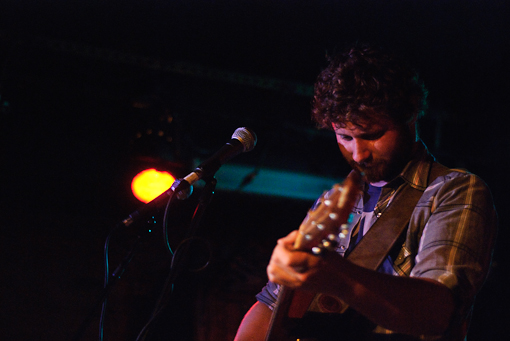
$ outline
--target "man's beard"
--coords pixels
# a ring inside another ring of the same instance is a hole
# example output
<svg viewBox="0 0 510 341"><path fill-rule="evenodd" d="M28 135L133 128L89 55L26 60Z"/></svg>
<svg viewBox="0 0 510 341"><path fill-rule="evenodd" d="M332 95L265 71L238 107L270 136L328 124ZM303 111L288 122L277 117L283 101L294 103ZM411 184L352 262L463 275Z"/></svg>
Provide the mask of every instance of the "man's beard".
<svg viewBox="0 0 510 341"><path fill-rule="evenodd" d="M375 162L366 162L359 164L351 159L348 162L352 168L358 170L364 177L368 182L373 183L384 181L389 181L398 175L403 168L403 162L394 162L397 160L379 160Z"/></svg>
<svg viewBox="0 0 510 341"><path fill-rule="evenodd" d="M358 170L368 182L373 183L382 181L389 182L399 175L412 157L414 143L404 134L402 134L397 142L398 148L394 150L392 154L386 159L369 159L361 163L358 163L353 160L351 156L344 154L344 157L351 166L354 169Z"/></svg>

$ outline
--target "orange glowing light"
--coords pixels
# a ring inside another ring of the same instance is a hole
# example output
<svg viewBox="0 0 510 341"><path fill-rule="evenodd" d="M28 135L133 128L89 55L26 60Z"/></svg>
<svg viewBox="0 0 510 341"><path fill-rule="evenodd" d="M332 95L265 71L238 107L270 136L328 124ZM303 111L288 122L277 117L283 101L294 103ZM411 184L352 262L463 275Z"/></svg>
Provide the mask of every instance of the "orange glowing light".
<svg viewBox="0 0 510 341"><path fill-rule="evenodd" d="M131 185L132 191L135 197L139 200L145 203L149 202L158 196L166 190L170 188L175 179L170 173L162 171L158 171L155 169L148 169L141 172L134 177Z"/></svg>

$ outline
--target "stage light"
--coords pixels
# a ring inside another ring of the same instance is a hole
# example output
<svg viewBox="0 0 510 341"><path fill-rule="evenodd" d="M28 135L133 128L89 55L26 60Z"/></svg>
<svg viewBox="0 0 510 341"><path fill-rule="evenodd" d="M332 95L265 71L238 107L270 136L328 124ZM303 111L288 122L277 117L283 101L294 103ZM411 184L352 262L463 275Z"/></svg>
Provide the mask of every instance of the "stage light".
<svg viewBox="0 0 510 341"><path fill-rule="evenodd" d="M171 174L165 171L159 171L153 168L147 169L137 174L133 179L131 185L132 191L135 197L139 200L145 203L149 202L158 196L166 190L170 188L175 179Z"/></svg>

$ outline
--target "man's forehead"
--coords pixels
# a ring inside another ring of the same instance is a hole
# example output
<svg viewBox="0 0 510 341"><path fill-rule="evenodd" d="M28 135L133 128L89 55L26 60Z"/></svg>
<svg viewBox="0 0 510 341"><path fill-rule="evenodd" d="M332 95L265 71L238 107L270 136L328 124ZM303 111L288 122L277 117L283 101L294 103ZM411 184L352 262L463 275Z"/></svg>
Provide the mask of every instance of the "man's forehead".
<svg viewBox="0 0 510 341"><path fill-rule="evenodd" d="M369 122L357 123L355 124L351 122L344 122L346 123L338 124L334 123L332 128L336 131L347 131L363 133L371 133L390 129L390 125L386 123L376 122Z"/></svg>

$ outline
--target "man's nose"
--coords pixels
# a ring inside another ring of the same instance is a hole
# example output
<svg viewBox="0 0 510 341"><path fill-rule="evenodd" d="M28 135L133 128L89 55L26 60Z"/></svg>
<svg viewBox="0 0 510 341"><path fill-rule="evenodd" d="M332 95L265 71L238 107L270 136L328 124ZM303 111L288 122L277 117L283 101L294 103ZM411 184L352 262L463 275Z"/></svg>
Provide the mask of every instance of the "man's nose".
<svg viewBox="0 0 510 341"><path fill-rule="evenodd" d="M362 163L367 160L370 156L370 151L369 149L366 141L359 140L355 140L354 142L354 146L353 150L352 155L353 160L358 163Z"/></svg>

